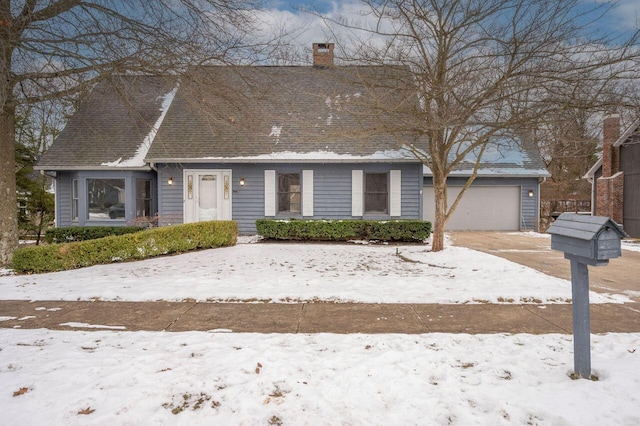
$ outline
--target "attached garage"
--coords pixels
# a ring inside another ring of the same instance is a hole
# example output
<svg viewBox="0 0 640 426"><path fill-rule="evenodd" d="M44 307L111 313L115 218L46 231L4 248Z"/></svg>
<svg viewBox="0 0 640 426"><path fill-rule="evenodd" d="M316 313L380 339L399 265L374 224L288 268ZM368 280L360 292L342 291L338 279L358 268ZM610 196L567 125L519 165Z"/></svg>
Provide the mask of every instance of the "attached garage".
<svg viewBox="0 0 640 426"><path fill-rule="evenodd" d="M506 139L495 139L487 148L478 164L474 153L469 153L464 161L460 161L447 177L448 200L450 206L454 202L461 189L472 175L476 172L474 181L464 194L454 213L445 226L445 230L480 230L511 231L538 230L540 210L540 183L550 175L545 168L544 164L537 151L533 146ZM429 167L423 166L422 218L434 223L434 209L435 205L433 185L433 176Z"/></svg>
<svg viewBox="0 0 640 426"><path fill-rule="evenodd" d="M446 230L486 230L517 231L521 229L521 186L472 186L466 192L446 226ZM435 200L433 187L425 186L423 192L423 219L433 221ZM450 205L461 191L461 187L448 186L448 198Z"/></svg>

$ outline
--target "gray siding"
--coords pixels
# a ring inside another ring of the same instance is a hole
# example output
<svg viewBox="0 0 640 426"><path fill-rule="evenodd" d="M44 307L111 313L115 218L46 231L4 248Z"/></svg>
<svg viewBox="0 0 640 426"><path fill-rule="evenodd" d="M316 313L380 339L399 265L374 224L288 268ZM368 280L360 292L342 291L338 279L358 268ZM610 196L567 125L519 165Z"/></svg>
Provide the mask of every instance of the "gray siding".
<svg viewBox="0 0 640 426"><path fill-rule="evenodd" d="M305 170L314 170L314 216L304 219L351 219L351 170L362 170L366 172L387 172L391 170L402 170L402 215L399 219L420 219L421 213L422 167L418 164L289 164L281 163L277 164L218 164L158 165L158 172L161 188L159 199L159 214L161 226L183 222L183 169L232 169L232 218L238 222L240 233L244 235L256 234L255 221L264 217L264 170L274 170L281 172L301 172ZM389 219L388 215L364 217L373 219ZM241 177L245 177L246 186L240 186L239 182ZM170 187L167 183L169 177L173 177L174 183ZM288 214L280 218L302 217Z"/></svg>
<svg viewBox="0 0 640 426"><path fill-rule="evenodd" d="M479 177L474 180L472 186L519 186L521 189L521 198L520 213L521 211L520 226L520 230L538 230L539 220L539 184L537 178L497 177ZM462 177L449 177L447 180L447 186L463 186L467 179ZM432 177L424 177L424 186L432 186ZM529 190L533 190L533 197L529 196ZM423 208L432 208L432 206L423 206Z"/></svg>
<svg viewBox="0 0 640 426"><path fill-rule="evenodd" d="M159 226L166 226L183 223L183 169L174 165L168 165L157 168L158 178L158 216ZM170 177L173 181L173 185L168 184Z"/></svg>
<svg viewBox="0 0 640 426"><path fill-rule="evenodd" d="M56 175L56 192L55 196L56 210L56 227L67 227L72 225L71 219L72 201L72 174L68 172L58 172Z"/></svg>
<svg viewBox="0 0 640 426"><path fill-rule="evenodd" d="M152 210L157 212L156 187L156 173L140 171L79 171L73 172L61 171L56 174L56 207L57 211L56 226L60 227L77 226L118 226L133 225L136 218L136 202L135 185L136 179L152 179L152 193L155 197L152 201ZM124 218L109 220L88 220L86 179L125 179L126 190L125 199L126 210ZM74 179L78 179L78 221L72 221L72 183Z"/></svg>

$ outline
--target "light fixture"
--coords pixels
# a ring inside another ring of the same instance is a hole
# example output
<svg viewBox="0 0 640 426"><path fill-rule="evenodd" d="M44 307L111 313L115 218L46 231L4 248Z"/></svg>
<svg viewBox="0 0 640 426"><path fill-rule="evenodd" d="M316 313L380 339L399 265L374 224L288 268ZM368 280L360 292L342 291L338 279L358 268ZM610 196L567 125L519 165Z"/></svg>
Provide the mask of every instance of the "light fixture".
<svg viewBox="0 0 640 426"><path fill-rule="evenodd" d="M245 178L243 177L241 177L239 181L240 186L245 186Z"/></svg>
<svg viewBox="0 0 640 426"><path fill-rule="evenodd" d="M534 195L534 190L532 189L531 188L528 192L528 196L531 197L535 196Z"/></svg>
<svg viewBox="0 0 640 426"><path fill-rule="evenodd" d="M168 185L173 185L173 177L169 177L168 182L167 180Z"/></svg>

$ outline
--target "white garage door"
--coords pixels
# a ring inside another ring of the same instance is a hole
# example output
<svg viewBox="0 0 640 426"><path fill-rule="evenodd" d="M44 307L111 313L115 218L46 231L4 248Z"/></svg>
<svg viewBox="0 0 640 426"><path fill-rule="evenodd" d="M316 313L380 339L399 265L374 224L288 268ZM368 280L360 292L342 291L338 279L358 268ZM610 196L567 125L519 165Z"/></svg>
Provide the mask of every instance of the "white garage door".
<svg viewBox="0 0 640 426"><path fill-rule="evenodd" d="M520 229L520 208L521 190L519 186L477 186L468 188L453 215L447 223L445 230L511 230L516 231ZM433 187L425 186L423 192L423 220L433 221L435 204ZM448 187L448 196L449 204L453 203L460 191L460 187Z"/></svg>

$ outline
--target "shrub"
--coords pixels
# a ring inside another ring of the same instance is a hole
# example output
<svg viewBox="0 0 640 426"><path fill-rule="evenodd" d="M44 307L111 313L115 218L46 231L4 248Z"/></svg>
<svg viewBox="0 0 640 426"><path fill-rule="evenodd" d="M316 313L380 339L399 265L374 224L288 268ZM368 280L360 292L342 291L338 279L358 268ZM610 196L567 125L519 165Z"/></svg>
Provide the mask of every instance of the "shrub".
<svg viewBox="0 0 640 426"><path fill-rule="evenodd" d="M283 240L344 241L354 239L358 239L403 242L420 242L429 237L431 230L431 223L417 220L396 220L384 221L362 220L283 220L261 219L256 221L257 233L265 238Z"/></svg>
<svg viewBox="0 0 640 426"><path fill-rule="evenodd" d="M120 227L112 226L97 226L93 227L89 226L83 227L76 227L56 228L47 230L45 234L45 241L48 243L62 243L74 241L82 241L96 239L114 235L122 235L130 233L139 232L145 229L144 227L136 226Z"/></svg>
<svg viewBox="0 0 640 426"><path fill-rule="evenodd" d="M234 245L237 237L237 223L233 221L211 221L156 228L134 233L91 240L43 246L27 247L16 250L13 255L12 268L18 273L41 273L72 269L99 264L104 264L118 261L137 260L167 254L186 252L192 250Z"/></svg>

